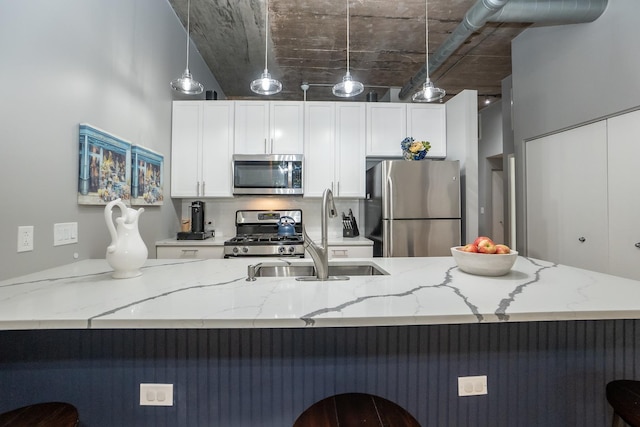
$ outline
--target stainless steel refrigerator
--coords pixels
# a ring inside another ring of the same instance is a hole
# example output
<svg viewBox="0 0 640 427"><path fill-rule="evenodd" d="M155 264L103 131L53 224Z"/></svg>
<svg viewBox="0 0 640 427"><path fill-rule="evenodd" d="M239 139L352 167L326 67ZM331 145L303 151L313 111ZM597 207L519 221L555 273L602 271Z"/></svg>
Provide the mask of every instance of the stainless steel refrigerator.
<svg viewBox="0 0 640 427"><path fill-rule="evenodd" d="M365 202L365 236L374 241L374 256L396 257L451 256L450 247L461 245L461 214L459 161L425 161L385 160L367 170L367 198Z"/></svg>

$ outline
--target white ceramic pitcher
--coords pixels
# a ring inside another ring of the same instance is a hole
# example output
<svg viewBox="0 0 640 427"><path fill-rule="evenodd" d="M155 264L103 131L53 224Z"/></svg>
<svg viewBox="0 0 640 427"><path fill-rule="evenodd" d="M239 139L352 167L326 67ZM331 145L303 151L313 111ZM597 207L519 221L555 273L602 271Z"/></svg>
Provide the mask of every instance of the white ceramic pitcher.
<svg viewBox="0 0 640 427"><path fill-rule="evenodd" d="M142 274L140 269L147 259L148 251L146 246L139 233L138 226L138 219L144 208L136 209L128 208L119 198L110 202L106 205L104 213L106 223L112 239L111 243L107 248L106 255L106 259L109 264L114 270L113 278L129 278L136 277ZM117 225L113 224L112 211L115 206L119 207L121 212L121 216L114 219Z"/></svg>

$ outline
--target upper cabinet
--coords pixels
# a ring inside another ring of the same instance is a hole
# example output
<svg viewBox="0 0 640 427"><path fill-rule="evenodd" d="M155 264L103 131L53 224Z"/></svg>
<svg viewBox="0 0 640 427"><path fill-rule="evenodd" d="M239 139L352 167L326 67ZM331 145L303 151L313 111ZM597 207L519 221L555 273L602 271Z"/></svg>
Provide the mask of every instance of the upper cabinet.
<svg viewBox="0 0 640 427"><path fill-rule="evenodd" d="M417 141L428 141L432 145L427 155L428 158L446 158L446 108L444 104L377 103L366 103L367 114L366 155L372 157L398 157L403 155L399 144L406 137L412 137Z"/></svg>
<svg viewBox="0 0 640 427"><path fill-rule="evenodd" d="M234 150L236 154L303 154L303 141L304 103L288 101L235 101L235 137Z"/></svg>
<svg viewBox="0 0 640 427"><path fill-rule="evenodd" d="M231 197L231 159L233 152L233 137L234 105L232 101L173 101L171 159L171 197Z"/></svg>
<svg viewBox="0 0 640 427"><path fill-rule="evenodd" d="M326 188L331 188L335 197L350 198L364 198L366 187L365 179L366 171L365 143L366 128L365 124L366 116L365 105L361 103L333 102L307 102L305 106L305 136L304 141L305 167L304 172L305 176L304 197L320 197Z"/></svg>

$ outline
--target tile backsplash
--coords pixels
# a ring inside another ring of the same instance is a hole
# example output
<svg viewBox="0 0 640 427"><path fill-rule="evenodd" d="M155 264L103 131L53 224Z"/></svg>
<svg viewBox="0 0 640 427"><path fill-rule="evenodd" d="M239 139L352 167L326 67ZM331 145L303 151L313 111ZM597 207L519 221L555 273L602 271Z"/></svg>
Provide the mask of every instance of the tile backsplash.
<svg viewBox="0 0 640 427"><path fill-rule="evenodd" d="M304 224L309 234L320 234L322 198L282 197L239 196L227 199L208 199L204 198L194 199L183 199L181 204L182 218L189 219L191 215L190 206L193 200L201 200L205 202L205 229L215 229L216 237L222 238L235 236L235 214L237 210L268 210L301 209ZM341 213L352 209L362 233L364 216L360 214L363 201L358 199L341 199L334 199L338 213L338 218L329 218L329 235L342 235L342 226ZM176 233L180 225L176 224Z"/></svg>

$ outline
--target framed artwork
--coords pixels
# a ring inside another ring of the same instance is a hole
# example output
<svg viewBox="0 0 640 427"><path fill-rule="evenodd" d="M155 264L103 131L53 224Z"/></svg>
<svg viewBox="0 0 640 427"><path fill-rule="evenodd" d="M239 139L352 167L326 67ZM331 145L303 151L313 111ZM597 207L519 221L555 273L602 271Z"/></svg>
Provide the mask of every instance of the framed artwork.
<svg viewBox="0 0 640 427"><path fill-rule="evenodd" d="M131 175L132 179L131 192L131 205L162 205L164 196L163 191L164 173L163 169L164 161L163 155L141 146L135 145L131 147L131 154L132 170Z"/></svg>
<svg viewBox="0 0 640 427"><path fill-rule="evenodd" d="M130 189L131 183L131 143L90 125L82 123L79 127L79 166L78 203L85 205L104 205L120 197L125 204L130 204L131 193Z"/></svg>

